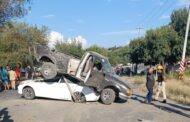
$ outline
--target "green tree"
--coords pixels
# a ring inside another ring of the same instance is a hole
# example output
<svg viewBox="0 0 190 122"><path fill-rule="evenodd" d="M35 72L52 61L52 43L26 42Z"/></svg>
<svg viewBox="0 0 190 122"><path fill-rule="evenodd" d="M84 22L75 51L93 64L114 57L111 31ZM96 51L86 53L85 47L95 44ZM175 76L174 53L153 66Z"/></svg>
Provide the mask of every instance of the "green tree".
<svg viewBox="0 0 190 122"><path fill-rule="evenodd" d="M171 20L170 24L178 34L180 37L181 35L181 41L183 42L184 40L186 28L188 15L188 10L187 8L183 8L178 10L173 11L172 15L171 16ZM188 44L187 49L187 55L190 56L190 45L189 47L190 43L190 38L189 40L190 36L190 32L189 31L188 41L187 46Z"/></svg>
<svg viewBox="0 0 190 122"><path fill-rule="evenodd" d="M31 0L0 0L0 26L3 26L5 23L13 18L18 17L22 17L27 14L28 9L30 8L30 4Z"/></svg>
<svg viewBox="0 0 190 122"><path fill-rule="evenodd" d="M7 25L2 29L1 30L2 32L0 38L0 64L3 65L9 64L10 65L14 65L19 62L21 62L24 64L32 64L33 62L33 57L29 52L30 47L32 47L36 44L47 44L47 35L48 31L46 27L39 28L35 26L31 26L27 24L23 23L12 23L14 24Z"/></svg>
<svg viewBox="0 0 190 122"><path fill-rule="evenodd" d="M132 62L137 64L141 63L145 62L144 63L148 61L150 59L148 50L147 49L147 43L145 39L146 38L138 38L133 40L132 40L129 45L130 49L130 58Z"/></svg>
<svg viewBox="0 0 190 122"><path fill-rule="evenodd" d="M150 30L148 31L146 36L147 42L147 46L149 51L150 51L149 55L151 56L151 60L150 58L149 62L157 64L158 63L164 63L166 58L167 58L167 56L171 53L169 47L170 49L169 44L166 38L163 38L162 35L163 34L161 30L159 29L155 29L157 30Z"/></svg>
<svg viewBox="0 0 190 122"><path fill-rule="evenodd" d="M84 50L82 48L82 44L76 41L77 40L72 40L72 42L62 41L57 41L55 45L55 49L61 52L72 55L78 57L82 57L82 56L84 52Z"/></svg>
<svg viewBox="0 0 190 122"><path fill-rule="evenodd" d="M179 59L181 55L181 43L180 38L176 32L174 31L172 27L168 26L163 26L163 27L155 29L156 30L151 30L147 31L146 37L147 43L147 49L149 50L149 54L151 58L149 58L148 62L155 64L160 63L164 63L166 62L171 64L175 63L180 60Z"/></svg>
<svg viewBox="0 0 190 122"><path fill-rule="evenodd" d="M122 47L113 47L108 49L109 51L108 56L111 64L113 65L122 64L120 63L125 64L126 64L130 62L130 51L129 46L126 46Z"/></svg>
<svg viewBox="0 0 190 122"><path fill-rule="evenodd" d="M181 60L182 53L183 41L182 42L183 38L182 37L178 35L178 33L172 28L174 27L166 26L165 29L164 35L166 35L166 39L169 43L167 44L169 44L169 48L171 53L170 54L166 59L166 62L170 64L174 64Z"/></svg>
<svg viewBox="0 0 190 122"><path fill-rule="evenodd" d="M149 57L148 53L149 53L147 49L147 43L145 39L146 38L138 38L133 40L132 40L129 45L130 49L130 58L133 64L134 63L136 64L135 71L137 73L138 64L142 63L146 63L144 62L148 61L149 58L148 55Z"/></svg>
<svg viewBox="0 0 190 122"><path fill-rule="evenodd" d="M96 45L92 45L92 46L86 49L86 51L93 51L98 53L106 57L108 57L108 49L101 47L100 47Z"/></svg>
<svg viewBox="0 0 190 122"><path fill-rule="evenodd" d="M187 8L183 8L183 9L176 10L172 12L170 25L174 28L176 32L178 32L179 35L184 37L187 23L188 11L188 9Z"/></svg>

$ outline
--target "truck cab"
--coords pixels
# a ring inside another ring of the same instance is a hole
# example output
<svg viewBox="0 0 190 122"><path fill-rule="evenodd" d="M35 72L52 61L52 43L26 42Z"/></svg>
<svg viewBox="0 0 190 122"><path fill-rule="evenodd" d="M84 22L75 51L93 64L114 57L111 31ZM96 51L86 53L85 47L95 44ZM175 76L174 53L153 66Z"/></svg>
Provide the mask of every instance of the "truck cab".
<svg viewBox="0 0 190 122"><path fill-rule="evenodd" d="M100 93L100 97L101 101L105 104L110 104L115 100L119 98L124 99L126 100L132 93L132 89L130 85L127 82L127 81L113 74L112 73L112 69L111 64L110 64L108 59L105 57L95 52L89 51L91 52L86 52L83 56L76 70L76 74L73 76L72 77L79 79L84 85L89 86L93 88L99 93Z"/></svg>

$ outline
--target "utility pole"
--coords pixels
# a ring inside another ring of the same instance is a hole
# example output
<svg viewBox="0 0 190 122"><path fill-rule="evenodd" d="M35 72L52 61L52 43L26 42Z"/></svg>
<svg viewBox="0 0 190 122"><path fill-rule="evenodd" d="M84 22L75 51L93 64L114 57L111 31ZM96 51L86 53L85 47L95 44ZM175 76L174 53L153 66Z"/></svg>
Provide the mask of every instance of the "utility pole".
<svg viewBox="0 0 190 122"><path fill-rule="evenodd" d="M143 28L141 27L136 28L138 31L138 38L140 38L140 33ZM134 71L137 75L138 68L138 64L136 62Z"/></svg>
<svg viewBox="0 0 190 122"><path fill-rule="evenodd" d="M141 27L139 27L135 29L139 30L138 31L138 39L140 37L140 33L142 29L145 29Z"/></svg>
<svg viewBox="0 0 190 122"><path fill-rule="evenodd" d="M189 12L188 16L186 30L185 37L183 49L182 60L185 60L186 49L187 45L188 36L189 32L190 20L190 5L189 7L188 14Z"/></svg>

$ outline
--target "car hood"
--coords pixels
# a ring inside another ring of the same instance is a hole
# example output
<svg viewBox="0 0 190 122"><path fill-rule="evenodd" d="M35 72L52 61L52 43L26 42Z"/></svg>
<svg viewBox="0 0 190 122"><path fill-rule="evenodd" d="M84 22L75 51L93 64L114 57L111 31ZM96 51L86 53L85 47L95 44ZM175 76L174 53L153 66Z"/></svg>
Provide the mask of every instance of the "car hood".
<svg viewBox="0 0 190 122"><path fill-rule="evenodd" d="M116 75L110 73L106 73L106 77L111 80L111 81L116 83L119 84L123 85L130 89L132 89L132 87L128 82L127 84L128 81Z"/></svg>
<svg viewBox="0 0 190 122"><path fill-rule="evenodd" d="M20 82L20 84L18 85L29 84L34 83L38 81L36 80L27 80Z"/></svg>

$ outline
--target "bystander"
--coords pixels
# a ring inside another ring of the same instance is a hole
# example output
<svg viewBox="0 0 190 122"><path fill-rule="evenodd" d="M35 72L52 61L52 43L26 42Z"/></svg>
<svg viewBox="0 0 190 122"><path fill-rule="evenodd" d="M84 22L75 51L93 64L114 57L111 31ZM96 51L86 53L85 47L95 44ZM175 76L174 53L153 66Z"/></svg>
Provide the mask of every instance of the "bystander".
<svg viewBox="0 0 190 122"><path fill-rule="evenodd" d="M8 74L7 70L2 67L0 67L0 71L1 79L3 83L4 87L5 90L9 90L8 76Z"/></svg>
<svg viewBox="0 0 190 122"><path fill-rule="evenodd" d="M27 66L26 73L26 78L29 79L33 79L34 72L32 67L31 66Z"/></svg>
<svg viewBox="0 0 190 122"><path fill-rule="evenodd" d="M17 78L15 71L14 72L12 68L11 67L8 73L9 73L9 78L11 85L11 87L14 91L16 88L16 76Z"/></svg>

